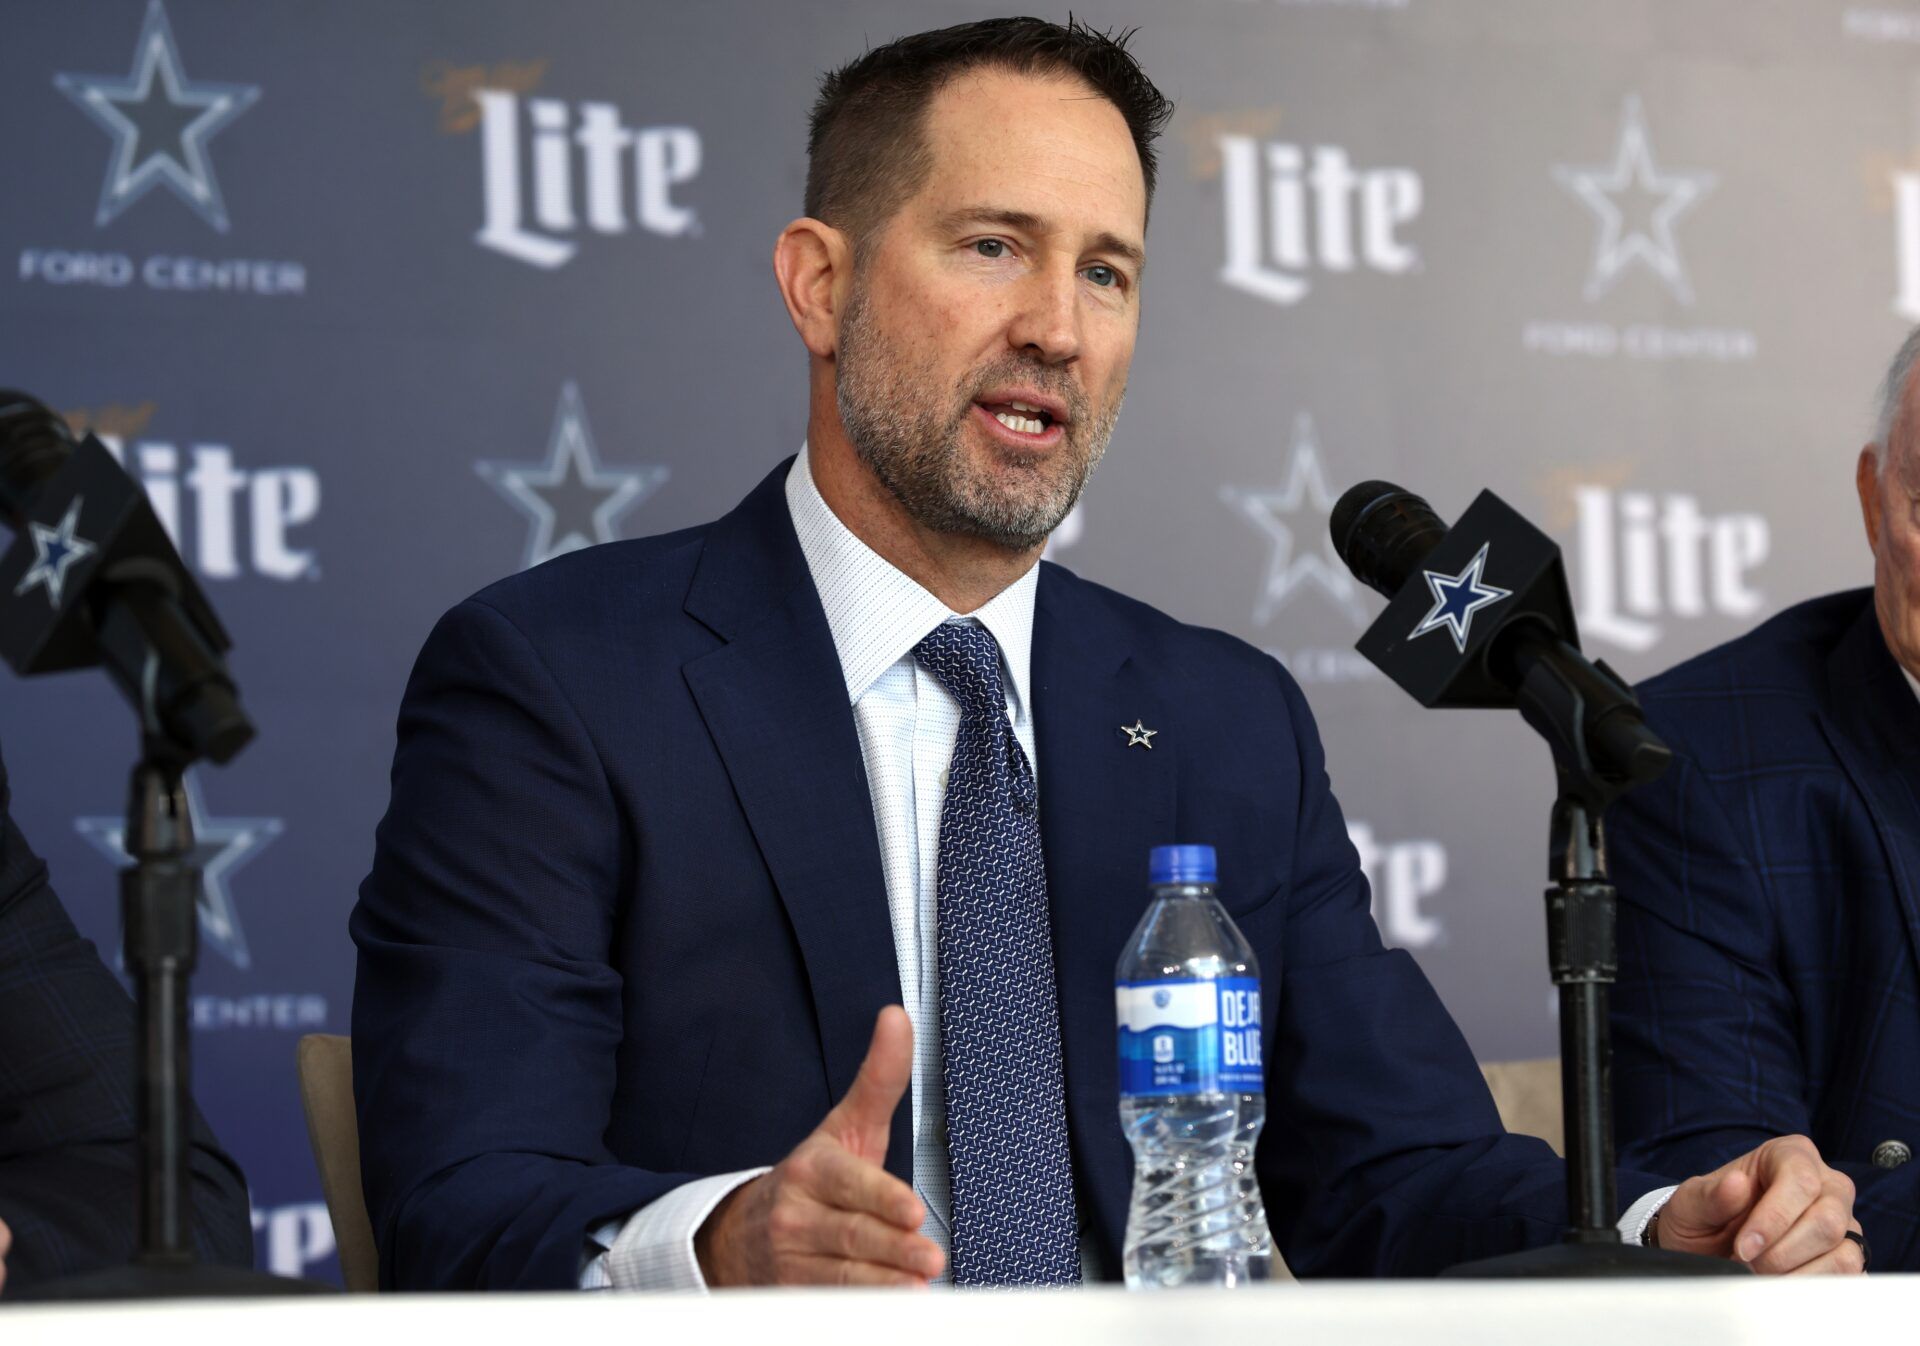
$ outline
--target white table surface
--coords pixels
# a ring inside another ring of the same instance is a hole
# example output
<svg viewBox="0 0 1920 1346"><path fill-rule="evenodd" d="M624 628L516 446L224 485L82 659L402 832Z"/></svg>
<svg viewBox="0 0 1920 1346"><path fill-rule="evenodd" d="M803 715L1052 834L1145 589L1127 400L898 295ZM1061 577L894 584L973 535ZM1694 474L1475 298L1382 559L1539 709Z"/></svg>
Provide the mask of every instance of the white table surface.
<svg viewBox="0 0 1920 1346"><path fill-rule="evenodd" d="M1294 1346L1333 1342L1343 1346L1634 1346L1792 1343L1813 1346L1920 1342L1920 1275L1842 1279L1524 1283L1342 1282L1274 1285L1238 1291L1135 1294L1112 1288L1035 1292L761 1291L713 1296L589 1294L304 1297L270 1301L0 1307L0 1341L7 1346L69 1346L102 1341L128 1346L354 1346L395 1341L417 1346L645 1346L673 1342L834 1343L888 1341L908 1346L1015 1346L1083 1341L1117 1346Z"/></svg>

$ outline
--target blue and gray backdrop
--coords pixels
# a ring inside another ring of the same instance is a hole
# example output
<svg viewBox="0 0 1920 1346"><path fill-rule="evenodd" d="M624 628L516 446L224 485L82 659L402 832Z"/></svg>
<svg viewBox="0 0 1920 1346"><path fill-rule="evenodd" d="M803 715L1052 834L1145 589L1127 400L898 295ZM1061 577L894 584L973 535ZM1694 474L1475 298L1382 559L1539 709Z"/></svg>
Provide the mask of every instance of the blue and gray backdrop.
<svg viewBox="0 0 1920 1346"><path fill-rule="evenodd" d="M238 641L232 663L262 734L238 764L192 781L206 864L203 959L193 1010L199 1098L251 1177L261 1263L281 1273L337 1274L293 1076L299 1034L346 1030L354 959L344 926L386 798L395 709L412 657L438 613L492 579L566 550L713 518L802 440L805 363L769 277L770 244L802 199L805 115L820 71L894 35L996 12L975 2L522 0L10 0L0 66L0 385L29 389L101 436L143 482ZM1079 0L1083 18L1140 28L1138 54L1180 109L1165 143L1142 331L1128 403L1108 458L1053 550L1080 573L1272 650L1307 687L1387 940L1414 950L1483 1059L1545 1054L1555 1042L1541 928L1548 760L1515 715L1420 710L1351 651L1379 602L1348 579L1325 540L1329 504L1348 483L1381 476L1423 492L1449 517L1488 485L1549 528L1568 554L1586 646L1637 678L1729 637L1794 601L1871 575L1850 482L1878 371L1920 309L1920 3L1753 0ZM0 727L20 818L82 928L112 954L118 940L113 880L133 722L101 676L8 687Z"/></svg>

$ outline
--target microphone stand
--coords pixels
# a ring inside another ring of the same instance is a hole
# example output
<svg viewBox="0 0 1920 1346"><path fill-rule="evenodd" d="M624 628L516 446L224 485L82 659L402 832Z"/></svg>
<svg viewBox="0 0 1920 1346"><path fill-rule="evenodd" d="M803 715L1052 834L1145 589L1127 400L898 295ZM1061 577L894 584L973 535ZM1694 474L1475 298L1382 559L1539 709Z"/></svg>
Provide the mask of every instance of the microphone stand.
<svg viewBox="0 0 1920 1346"><path fill-rule="evenodd" d="M198 1261L192 1245L191 1119L188 1014L190 977L197 959L200 868L192 859L195 843L182 774L195 755L149 727L140 760L132 770L123 847L134 861L120 876L125 964L134 981L138 1035L138 1140L137 1249L132 1264L22 1287L7 1299L29 1301L223 1297L326 1293L333 1288L320 1283Z"/></svg>
<svg viewBox="0 0 1920 1346"><path fill-rule="evenodd" d="M1699 1276L1752 1274L1745 1263L1623 1243L1615 1222L1618 1205L1611 1080L1610 989L1617 975L1617 893L1606 872L1604 812L1621 794L1663 772L1671 754L1640 719L1631 689L1601 662L1581 669L1541 657L1557 642L1548 630L1537 627L1516 631L1510 655L1520 675L1516 698L1524 718L1549 741L1555 761L1558 789L1551 816L1549 875L1554 883L1545 891L1549 960L1560 999L1560 1046L1569 1228L1560 1244L1453 1266L1443 1276L1469 1278ZM1595 761L1592 744L1607 752L1608 761ZM1633 706L1633 715L1615 715L1624 706Z"/></svg>
<svg viewBox="0 0 1920 1346"><path fill-rule="evenodd" d="M197 892L201 875L192 862L193 840L180 767L150 747L132 773L123 846L135 863L120 874L125 963L135 981L140 1037L138 1088L142 1178L138 1206L139 1262L152 1266L177 1267L190 1263L191 1189L187 1158L190 1121L186 1069L188 1054L188 981L197 959Z"/></svg>
<svg viewBox="0 0 1920 1346"><path fill-rule="evenodd" d="M144 491L93 435L77 443L63 419L24 393L0 390L0 519L17 533L62 508L70 531L86 503L87 552L63 557L81 568L41 596L11 576L31 573L22 536L0 558L10 580L0 591L0 657L22 677L103 665L139 715L142 755L132 774L123 845L134 863L120 875L125 965L134 981L138 1035L137 1251L132 1265L11 1289L10 1301L224 1296L324 1292L324 1284L199 1263L193 1253L188 988L197 955L200 872L182 773L202 758L224 765L246 746L255 733L221 657L232 644L183 564Z"/></svg>

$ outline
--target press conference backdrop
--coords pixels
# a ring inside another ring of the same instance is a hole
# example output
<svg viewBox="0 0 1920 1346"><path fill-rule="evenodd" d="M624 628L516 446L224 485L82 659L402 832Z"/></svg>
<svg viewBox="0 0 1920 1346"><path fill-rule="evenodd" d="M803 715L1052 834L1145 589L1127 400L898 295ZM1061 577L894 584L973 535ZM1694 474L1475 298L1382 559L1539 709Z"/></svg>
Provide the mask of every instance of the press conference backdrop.
<svg viewBox="0 0 1920 1346"><path fill-rule="evenodd" d="M806 367L768 272L771 242L802 201L806 112L820 71L895 35L995 13L990 3L560 0L9 0L0 52L0 384L32 390L113 446L144 483L238 642L231 661L262 733L238 764L191 780L206 880L194 1023L199 1100L250 1176L261 1263L283 1273L338 1274L297 1100L292 1047L302 1032L346 1032L354 965L344 925L386 800L395 711L413 655L439 612L489 581L569 549L710 520L802 442ZM1484 484L1542 522L1566 549L1587 648L1638 678L1732 636L1796 600L1870 577L1850 481L1877 374L1920 307L1920 6L1790 0L1078 0L1082 18L1141 28L1134 49L1180 109L1165 140L1131 392L1107 461L1053 544L1053 558L1087 576L1273 651L1310 695L1386 940L1414 951L1483 1059L1547 1053L1556 1039L1542 945L1548 758L1513 714L1421 711L1351 651L1380 602L1348 578L1325 541L1330 503L1352 481L1391 478L1455 516ZM16 812L85 933L118 948L114 883L133 720L97 674L9 686L0 717Z"/></svg>

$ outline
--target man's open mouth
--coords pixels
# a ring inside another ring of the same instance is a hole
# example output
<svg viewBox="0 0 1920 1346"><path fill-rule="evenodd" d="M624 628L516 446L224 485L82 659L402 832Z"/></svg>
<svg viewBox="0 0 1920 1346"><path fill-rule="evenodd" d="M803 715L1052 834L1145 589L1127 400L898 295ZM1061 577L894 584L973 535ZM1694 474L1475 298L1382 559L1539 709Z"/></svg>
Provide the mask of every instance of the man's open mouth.
<svg viewBox="0 0 1920 1346"><path fill-rule="evenodd" d="M978 404L1007 428L1021 433L1042 434L1057 422L1054 414L1046 409L1020 400L994 403L985 402Z"/></svg>

